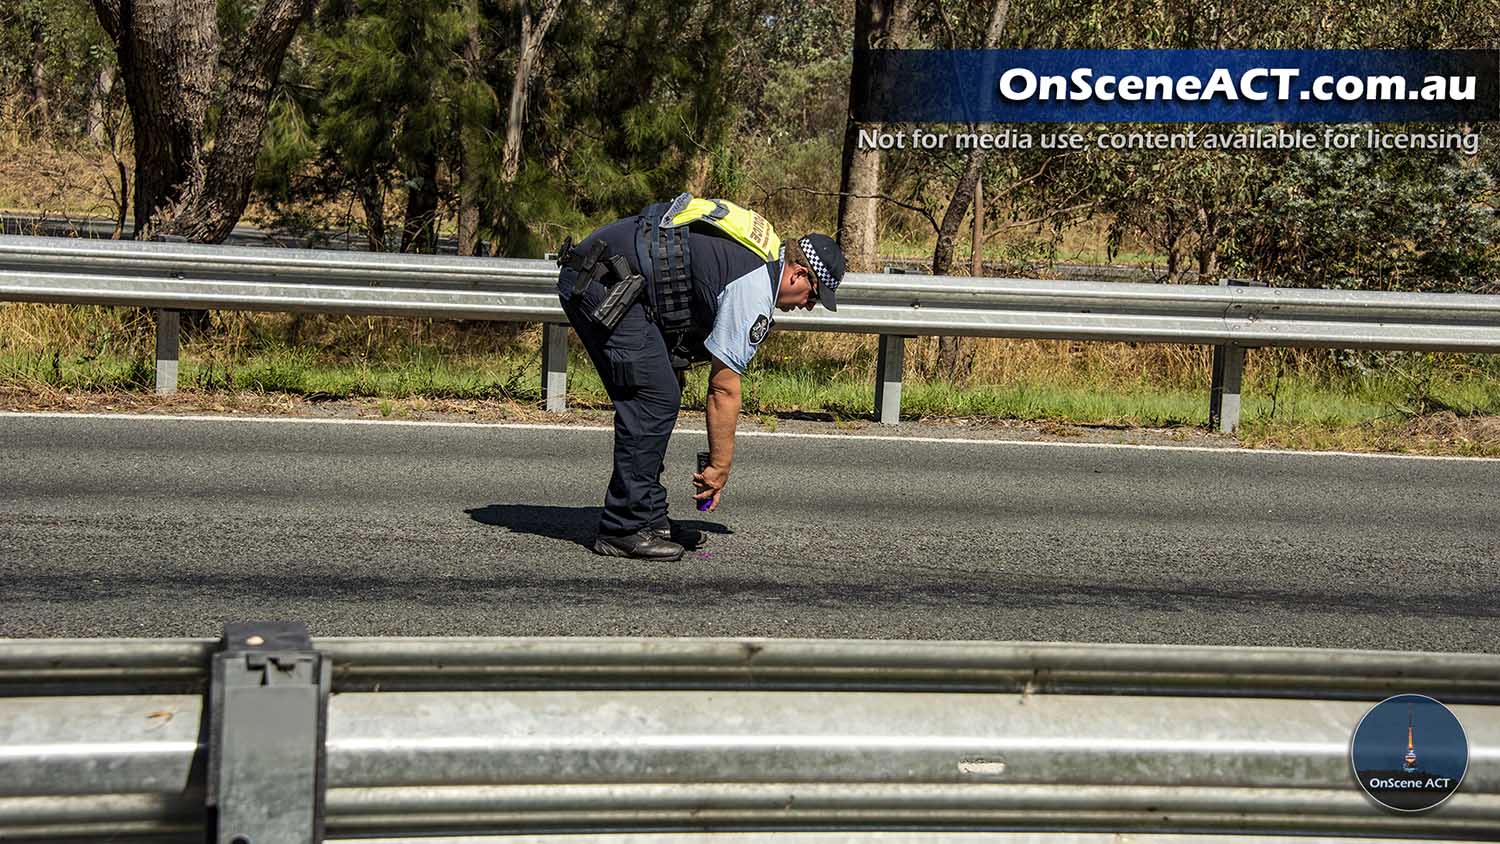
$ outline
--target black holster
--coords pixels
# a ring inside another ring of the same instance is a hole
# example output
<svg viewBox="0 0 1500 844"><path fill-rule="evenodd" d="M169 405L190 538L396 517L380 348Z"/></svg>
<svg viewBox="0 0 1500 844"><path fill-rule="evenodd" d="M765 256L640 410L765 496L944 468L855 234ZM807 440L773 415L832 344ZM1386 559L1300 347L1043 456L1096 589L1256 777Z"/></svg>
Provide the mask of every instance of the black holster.
<svg viewBox="0 0 1500 844"><path fill-rule="evenodd" d="M644 287L644 278L641 274L631 272L627 261L622 256L611 256L609 263L616 280L609 285L604 299L588 314L591 319L609 330L613 330L623 317L626 312L640 296Z"/></svg>
<svg viewBox="0 0 1500 844"><path fill-rule="evenodd" d="M586 312L588 318L610 331L614 329L632 304L640 297L645 285L644 276L632 271L627 260L619 255L603 257L608 245L601 239L585 252L574 247L570 238L559 248L557 264L577 272L569 302L577 307L590 285L597 284L605 288L605 293L597 306Z"/></svg>

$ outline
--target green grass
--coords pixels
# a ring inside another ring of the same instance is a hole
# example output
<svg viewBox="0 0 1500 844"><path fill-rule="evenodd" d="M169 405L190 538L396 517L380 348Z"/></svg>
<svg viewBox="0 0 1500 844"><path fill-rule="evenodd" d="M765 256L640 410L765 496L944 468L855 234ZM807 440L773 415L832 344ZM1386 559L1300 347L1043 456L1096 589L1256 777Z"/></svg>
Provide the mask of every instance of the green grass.
<svg viewBox="0 0 1500 844"><path fill-rule="evenodd" d="M179 385L184 390L219 391L237 390L330 398L417 398L534 402L540 400L540 363L512 357L449 360L427 355L403 362L344 362L321 360L307 353L284 351L254 354L233 363L185 356L179 366ZM120 356L103 356L90 359L14 354L0 356L0 385L44 387L72 391L141 391L154 389L154 372L150 360Z"/></svg>
<svg viewBox="0 0 1500 844"><path fill-rule="evenodd" d="M430 351L390 361L330 360L306 351L270 350L232 361L186 355L180 365L180 386L208 392L233 390L333 398L500 400L539 402L541 397L539 355L518 350L504 355L447 357ZM1198 387L1140 379L1130 384L1105 383L1069 375L1051 379L1038 377L1004 384L957 385L908 375L902 391L903 417L983 417L1105 425L1164 426L1204 424L1208 405L1207 372ZM1242 418L1245 423L1282 422L1323 425L1356 425L1407 418L1443 409L1463 416L1500 414L1500 381L1490 375L1437 370L1415 387L1409 379L1383 372L1341 375L1294 373L1249 378L1243 390ZM838 361L812 361L805 368L784 363L753 367L745 380L743 408L747 414L819 414L841 419L868 417L874 414L873 371L860 375ZM87 357L11 353L0 356L0 384L41 386L72 391L149 391L155 383L150 359L108 354ZM609 399L595 370L576 348L569 367L569 399L587 406L606 407ZM707 378L706 366L692 369L683 406L701 411Z"/></svg>
<svg viewBox="0 0 1500 844"><path fill-rule="evenodd" d="M987 417L1086 424L1160 427L1205 425L1209 398L1208 386L1189 388L1167 384L1061 384L1039 380L1000 385L959 386L908 378L902 393L903 417ZM1243 422L1354 425L1409 418L1418 403L1400 380L1383 376L1336 379L1297 373L1272 382L1251 381L1242 392ZM869 416L874 413L872 380L841 378L827 383L786 371L762 370L748 378L744 407L749 414L795 411L828 413L836 418ZM1467 415L1500 413L1500 382L1438 377L1429 387L1429 403Z"/></svg>

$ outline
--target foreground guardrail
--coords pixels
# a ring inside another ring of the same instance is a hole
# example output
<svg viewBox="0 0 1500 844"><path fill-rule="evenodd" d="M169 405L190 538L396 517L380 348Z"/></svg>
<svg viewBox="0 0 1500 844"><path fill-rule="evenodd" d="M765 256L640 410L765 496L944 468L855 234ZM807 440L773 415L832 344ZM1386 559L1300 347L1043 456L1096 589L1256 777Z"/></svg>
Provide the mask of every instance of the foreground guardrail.
<svg viewBox="0 0 1500 844"><path fill-rule="evenodd" d="M963 832L1142 832L1218 834L1235 841L1285 834L1500 841L1500 656L1165 646L845 641L543 639L315 639L262 625L231 625L222 644L206 640L0 641L0 841L90 838L202 841L205 825L218 841L310 841L327 838L570 832L642 834L641 840L672 840L672 834L740 830L888 830L941 839ZM1423 692L1450 703L1469 734L1471 762L1459 793L1433 812L1414 816L1383 811L1362 795L1349 768L1349 736L1371 702L1400 692Z"/></svg>
<svg viewBox="0 0 1500 844"><path fill-rule="evenodd" d="M1215 412L1224 431L1236 426L1245 348L1261 346L1313 346L1467 352L1500 352L1500 296L1138 284L1017 279L851 274L840 289L840 310L778 314L777 324L791 329L881 334L875 403L882 422L898 421L905 337L955 335L1212 345L1223 350L1215 381ZM299 311L544 322L543 389L549 410L564 409L568 332L554 292L555 266L544 261L224 247L169 243L113 242L26 237L0 237L0 300L139 306L158 309L158 391L175 390L179 309Z"/></svg>

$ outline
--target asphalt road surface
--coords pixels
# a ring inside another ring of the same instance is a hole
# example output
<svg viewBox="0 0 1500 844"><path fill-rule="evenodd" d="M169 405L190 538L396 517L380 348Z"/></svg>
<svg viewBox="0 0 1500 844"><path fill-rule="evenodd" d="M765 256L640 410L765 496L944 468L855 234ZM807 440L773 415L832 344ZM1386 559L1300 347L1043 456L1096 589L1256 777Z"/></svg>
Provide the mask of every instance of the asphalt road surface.
<svg viewBox="0 0 1500 844"><path fill-rule="evenodd" d="M217 636L225 619L305 619L315 635L671 635L1116 641L1500 652L1500 461L1410 459L1204 450L742 435L732 480L718 513L697 514L689 501L689 475L704 434L678 431L667 463L675 516L712 532L708 546L676 563L646 563L597 557L587 550L608 473L610 434L599 430L382 423L358 424L0 415L0 636Z"/></svg>

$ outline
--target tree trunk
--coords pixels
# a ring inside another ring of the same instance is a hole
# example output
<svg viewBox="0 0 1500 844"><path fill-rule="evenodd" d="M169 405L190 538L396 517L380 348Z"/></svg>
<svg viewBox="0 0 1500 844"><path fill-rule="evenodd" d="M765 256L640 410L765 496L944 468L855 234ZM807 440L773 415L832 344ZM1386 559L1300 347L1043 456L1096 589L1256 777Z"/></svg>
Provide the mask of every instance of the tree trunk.
<svg viewBox="0 0 1500 844"><path fill-rule="evenodd" d="M933 275L948 275L951 269L954 255L954 244L960 224L968 210L980 177L984 157L982 152L971 153L940 224L931 269Z"/></svg>
<svg viewBox="0 0 1500 844"><path fill-rule="evenodd" d="M1199 212L1199 247L1197 252L1199 281L1213 280L1217 273L1217 245L1220 239L1219 224L1219 215L1200 207Z"/></svg>
<svg viewBox="0 0 1500 844"><path fill-rule="evenodd" d="M854 271L873 271L877 262L879 196L882 152L878 149L861 149L858 142L861 130L881 131L884 124L856 122L852 109L853 103L867 100L876 82L857 71L851 78L850 102L851 110L847 119L841 163L840 191L837 230L837 239L846 256L848 269ZM854 31L854 50L895 48L901 35L901 20L906 0L857 0Z"/></svg>
<svg viewBox="0 0 1500 844"><path fill-rule="evenodd" d="M982 195L982 180L976 180L972 216L972 222L971 277L978 277L983 275L984 213L984 205Z"/></svg>
<svg viewBox="0 0 1500 844"><path fill-rule="evenodd" d="M32 50L30 59L29 78L30 95L34 112L37 118L37 125L44 134L50 130L50 112L46 89L44 68L46 56L45 33L45 18L41 12L35 12L30 24L30 33Z"/></svg>
<svg viewBox="0 0 1500 844"><path fill-rule="evenodd" d="M1186 241L1189 227L1182 221L1174 210L1169 208L1165 213L1162 242L1167 247L1167 270L1166 283L1179 283L1184 270L1187 253Z"/></svg>
<svg viewBox="0 0 1500 844"><path fill-rule="evenodd" d="M106 61L100 67L90 91L85 128L86 135L94 142L101 145L108 142L105 124L105 116L109 106L109 99L114 87L116 70L115 66Z"/></svg>
<svg viewBox="0 0 1500 844"><path fill-rule="evenodd" d="M438 156L434 149L418 164L419 170L408 192L407 205L400 252L436 253L436 220L438 205L437 178L438 172Z"/></svg>
<svg viewBox="0 0 1500 844"><path fill-rule="evenodd" d="M976 149L971 151L940 224L932 265L933 275L947 275L951 269L957 232L972 199L977 196L985 155L984 151ZM974 339L946 335L940 338L937 362L937 371L949 374L956 381L963 381L972 375L974 352ZM1008 12L1009 0L996 0L984 37L982 49L992 49L998 46ZM982 246L979 238L980 224L977 216L983 212L975 205L975 248L976 256ZM980 124L975 131L988 132L988 124Z"/></svg>
<svg viewBox="0 0 1500 844"><path fill-rule="evenodd" d="M460 152L458 234L458 254L462 256L474 256L477 247L479 223L479 146L482 141L478 128L472 125L471 118L458 109ZM463 59L467 84L473 86L482 84L481 53L478 0L464 0L462 6L467 30Z"/></svg>
<svg viewBox="0 0 1500 844"><path fill-rule="evenodd" d="M203 181L203 134L214 78L218 42L216 11L212 3L147 0L121 5L121 0L94 0L105 28L116 40L116 46L134 131L135 173L134 218L137 238L150 238L165 221L154 219L159 211L168 211L188 193L202 190ZM109 18L105 6L113 6L114 18Z"/></svg>
<svg viewBox="0 0 1500 844"><path fill-rule="evenodd" d="M1200 254L1199 259L1199 266L1198 270L1201 281L1210 281L1215 279L1217 275L1217 254L1215 250L1211 249L1207 249Z"/></svg>
<svg viewBox="0 0 1500 844"><path fill-rule="evenodd" d="M370 252L382 252L387 250L385 229L384 190L379 178L371 173L358 193L366 222L367 241Z"/></svg>
<svg viewBox="0 0 1500 844"><path fill-rule="evenodd" d="M122 239L124 235L126 218L129 207L129 198L130 194L129 175L125 164L118 156L116 151L115 162L118 170L119 188L117 198L115 227L110 238L116 240Z"/></svg>
<svg viewBox="0 0 1500 844"><path fill-rule="evenodd" d="M517 61L512 83L508 114L506 137L502 160L502 181L513 184L518 172L522 148L522 133L531 77L542 54L542 43L559 10L561 0L542 0L540 14L533 20L530 2L522 0L521 34Z"/></svg>
<svg viewBox="0 0 1500 844"><path fill-rule="evenodd" d="M233 52L229 65L233 70L223 95L218 100L220 111L203 189L187 203L178 217L177 233L196 241L221 242L229 235L248 202L262 136L268 117L271 98L286 52L300 22L312 12L313 0L267 0L239 48Z"/></svg>
<svg viewBox="0 0 1500 844"><path fill-rule="evenodd" d="M134 214L138 239L169 233L197 242L220 242L227 237L245 208L274 84L295 28L310 14L314 0L265 0L241 43L222 56L215 0L92 0L101 24L114 42L135 132L136 168ZM205 136L206 116L212 106L219 114L211 148Z"/></svg>

